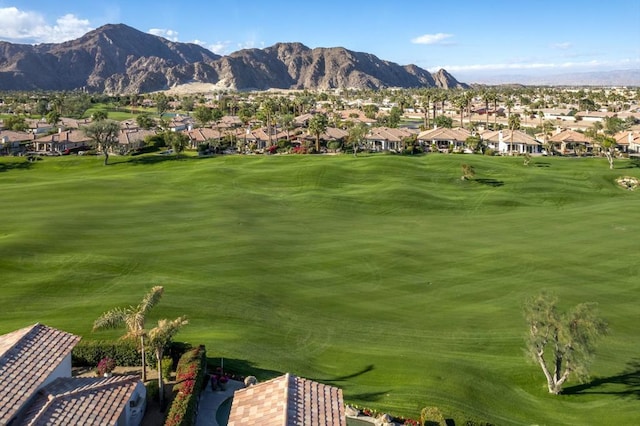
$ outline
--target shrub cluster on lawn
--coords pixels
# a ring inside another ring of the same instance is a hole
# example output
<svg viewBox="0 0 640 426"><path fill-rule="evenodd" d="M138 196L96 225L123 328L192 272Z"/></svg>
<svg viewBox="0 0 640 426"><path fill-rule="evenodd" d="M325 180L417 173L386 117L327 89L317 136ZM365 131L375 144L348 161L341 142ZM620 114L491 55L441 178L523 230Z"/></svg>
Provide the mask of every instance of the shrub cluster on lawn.
<svg viewBox="0 0 640 426"><path fill-rule="evenodd" d="M173 389L176 394L166 419L165 426L184 426L194 424L197 405L199 395L205 384L204 380L206 372L206 351L203 344L184 353L178 362L176 370L176 383Z"/></svg>

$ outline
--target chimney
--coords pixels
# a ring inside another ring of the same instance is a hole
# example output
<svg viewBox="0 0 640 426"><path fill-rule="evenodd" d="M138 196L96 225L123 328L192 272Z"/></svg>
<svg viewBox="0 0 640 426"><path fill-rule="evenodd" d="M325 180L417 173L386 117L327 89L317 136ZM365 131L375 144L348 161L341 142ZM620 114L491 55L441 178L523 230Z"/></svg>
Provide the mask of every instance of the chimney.
<svg viewBox="0 0 640 426"><path fill-rule="evenodd" d="M58 127L58 133L61 134L62 132L62 127Z"/></svg>
<svg viewBox="0 0 640 426"><path fill-rule="evenodd" d="M190 133L193 129L193 128L192 124L189 124L187 128Z"/></svg>
<svg viewBox="0 0 640 426"><path fill-rule="evenodd" d="M498 133L499 142L503 142L503 133L501 129Z"/></svg>
<svg viewBox="0 0 640 426"><path fill-rule="evenodd" d="M561 133L561 129L558 125L558 127L556 127L556 131L555 134L557 134Z"/></svg>
<svg viewBox="0 0 640 426"><path fill-rule="evenodd" d="M632 143L633 141L633 133L631 130L628 134L628 143Z"/></svg>

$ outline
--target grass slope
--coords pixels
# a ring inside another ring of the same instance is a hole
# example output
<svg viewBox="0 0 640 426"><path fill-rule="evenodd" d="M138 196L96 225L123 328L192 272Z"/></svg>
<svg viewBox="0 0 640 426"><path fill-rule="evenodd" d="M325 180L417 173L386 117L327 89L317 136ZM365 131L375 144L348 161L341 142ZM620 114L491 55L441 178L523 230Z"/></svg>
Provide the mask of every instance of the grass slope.
<svg viewBox="0 0 640 426"><path fill-rule="evenodd" d="M152 285L165 285L165 296L150 319L187 314L191 322L178 338L207 345L210 356L225 356L225 366L264 378L287 371L344 388L345 400L416 418L421 407L435 404L461 424L470 417L500 424L633 424L637 417L640 338L637 327L640 261L636 235L640 230L640 194L619 189L613 180L620 175L640 176L640 168L621 160L611 172L603 159L537 159L527 168L520 159L444 155L414 157L376 156L365 157L273 156L168 159L164 157L118 158L105 168L99 158L48 158L30 166L18 159L0 159L3 217L0 223L0 334L37 321L91 338L117 337L119 332L90 333L92 321L106 309L136 303ZM591 373L600 380L582 388L569 384L570 395L548 396L541 371L523 356L522 301L542 289L554 291L566 307L585 301L598 302L613 331L602 343ZM460 181L460 163L470 162L477 170L477 182Z"/></svg>

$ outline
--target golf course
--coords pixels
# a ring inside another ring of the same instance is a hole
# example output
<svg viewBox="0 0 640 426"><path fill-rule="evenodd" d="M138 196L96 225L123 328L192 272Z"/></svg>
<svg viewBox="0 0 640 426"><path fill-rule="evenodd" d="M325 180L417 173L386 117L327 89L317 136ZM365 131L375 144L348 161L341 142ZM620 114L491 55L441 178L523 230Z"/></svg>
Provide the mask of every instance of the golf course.
<svg viewBox="0 0 640 426"><path fill-rule="evenodd" d="M459 426L470 420L501 425L632 425L640 419L640 190L628 191L615 183L620 176L640 177L640 163L620 158L611 171L605 158L534 157L527 167L521 158L434 154L411 156L362 154L330 156L262 155L209 157L160 155L111 157L106 167L101 157L65 156L27 162L24 157L0 158L0 182L3 216L0 227L0 335L38 322L92 339L118 339L125 330L91 332L93 321L107 309L134 304L154 285L164 286L165 294L146 321L151 327L161 318L189 317L175 340L204 345L213 364L224 358L224 369L265 380L287 372L342 388L345 402L416 419L424 406L436 406ZM556 295L563 310L584 302L596 302L611 331L601 340L586 383L570 379L561 395L549 395L542 370L525 355L526 323L522 314L525 300L545 290ZM473 165L475 177L461 180L461 164Z"/></svg>

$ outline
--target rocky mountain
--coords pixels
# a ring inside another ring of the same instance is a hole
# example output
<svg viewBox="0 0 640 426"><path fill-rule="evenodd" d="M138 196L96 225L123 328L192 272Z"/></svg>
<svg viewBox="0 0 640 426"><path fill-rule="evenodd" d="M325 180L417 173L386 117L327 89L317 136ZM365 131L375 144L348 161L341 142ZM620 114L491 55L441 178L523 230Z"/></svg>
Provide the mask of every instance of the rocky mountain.
<svg viewBox="0 0 640 426"><path fill-rule="evenodd" d="M122 24L103 26L75 40L57 44L23 45L0 42L0 90L70 90L83 88L90 91L112 93L142 93L166 89L194 82L211 84L213 88L238 90L295 89L418 87L468 88L444 70L433 74L414 65L403 66L380 59L371 54L351 51L341 47L311 49L299 43L280 43L264 49L246 49L221 57L196 44L172 42L161 37L148 34Z"/></svg>

